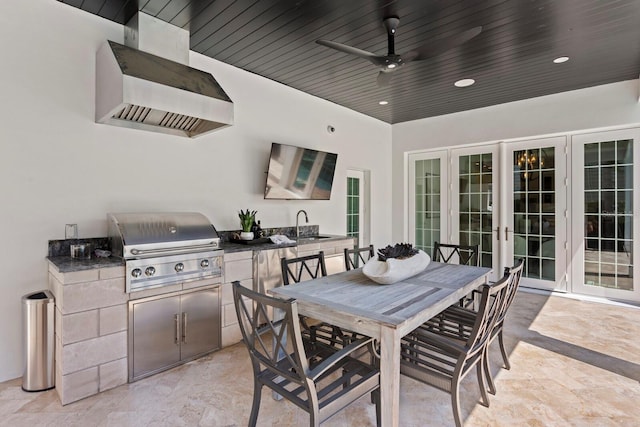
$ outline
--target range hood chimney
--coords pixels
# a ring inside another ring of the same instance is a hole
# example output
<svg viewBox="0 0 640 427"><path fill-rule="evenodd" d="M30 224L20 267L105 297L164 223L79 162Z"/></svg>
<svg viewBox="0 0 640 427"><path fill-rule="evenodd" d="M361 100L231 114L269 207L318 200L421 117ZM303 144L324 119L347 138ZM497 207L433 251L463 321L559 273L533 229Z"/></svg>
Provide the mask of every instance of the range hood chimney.
<svg viewBox="0 0 640 427"><path fill-rule="evenodd" d="M96 122L189 137L196 137L230 125L234 119L233 103L211 74L188 66L189 56L189 35L187 31L145 14L139 13L125 25L125 45L106 40L96 54Z"/></svg>

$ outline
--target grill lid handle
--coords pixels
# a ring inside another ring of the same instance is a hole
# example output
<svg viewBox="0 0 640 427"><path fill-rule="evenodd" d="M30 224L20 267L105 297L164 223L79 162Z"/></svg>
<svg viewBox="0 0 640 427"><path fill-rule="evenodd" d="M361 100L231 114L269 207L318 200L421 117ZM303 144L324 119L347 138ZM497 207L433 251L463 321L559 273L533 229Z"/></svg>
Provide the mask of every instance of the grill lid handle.
<svg viewBox="0 0 640 427"><path fill-rule="evenodd" d="M141 255L150 253L171 252L176 252L189 251L203 249L211 249L213 245L213 247L217 247L214 242L209 243L211 244L195 245L184 247L174 247L151 249L139 249L133 248L130 250L131 254L136 255Z"/></svg>

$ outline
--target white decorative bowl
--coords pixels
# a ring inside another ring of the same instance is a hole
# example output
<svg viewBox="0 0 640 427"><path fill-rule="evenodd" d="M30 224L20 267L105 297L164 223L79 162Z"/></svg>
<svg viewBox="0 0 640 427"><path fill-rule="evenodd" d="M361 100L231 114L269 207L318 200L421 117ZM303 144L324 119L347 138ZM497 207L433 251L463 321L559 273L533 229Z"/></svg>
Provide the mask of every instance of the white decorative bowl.
<svg viewBox="0 0 640 427"><path fill-rule="evenodd" d="M391 258L386 261L379 261L377 257L371 258L363 267L363 273L369 278L379 284L392 284L415 275L423 271L430 264L430 256L420 249L417 255L404 259Z"/></svg>

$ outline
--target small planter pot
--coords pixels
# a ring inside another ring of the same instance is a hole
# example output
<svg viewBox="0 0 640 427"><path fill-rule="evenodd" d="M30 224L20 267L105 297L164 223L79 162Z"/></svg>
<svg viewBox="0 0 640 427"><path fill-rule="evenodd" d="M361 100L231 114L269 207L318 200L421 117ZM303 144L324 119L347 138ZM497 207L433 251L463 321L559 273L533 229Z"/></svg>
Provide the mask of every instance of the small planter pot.
<svg viewBox="0 0 640 427"><path fill-rule="evenodd" d="M245 240L253 240L254 236L254 233L252 232L244 232L244 231L240 233L240 239Z"/></svg>
<svg viewBox="0 0 640 427"><path fill-rule="evenodd" d="M392 284L413 276L423 271L430 264L430 256L421 250L417 254L409 258L403 259L392 258L385 261L380 261L375 257L370 259L363 267L363 273L369 278L379 284Z"/></svg>

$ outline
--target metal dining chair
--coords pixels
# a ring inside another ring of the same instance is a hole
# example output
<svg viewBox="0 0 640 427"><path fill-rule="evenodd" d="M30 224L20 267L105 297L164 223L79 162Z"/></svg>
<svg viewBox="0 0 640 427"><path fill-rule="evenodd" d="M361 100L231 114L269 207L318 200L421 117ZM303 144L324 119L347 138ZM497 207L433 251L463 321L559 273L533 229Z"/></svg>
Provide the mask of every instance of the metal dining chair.
<svg viewBox="0 0 640 427"><path fill-rule="evenodd" d="M460 412L460 382L475 366L482 397L482 404L488 407L489 403L485 382L483 363L486 347L492 331L497 321L500 308L509 283L508 278L504 278L495 283L482 285L479 290L481 295L475 320L465 339L432 332L426 328L420 327L403 338L401 342L401 365L400 369L402 374L435 387L451 394L452 408L456 427L462 427Z"/></svg>
<svg viewBox="0 0 640 427"><path fill-rule="evenodd" d="M375 256L374 245L370 245L367 247L358 248L356 245L353 249L344 248L344 255L346 270L356 269L363 266L367 261Z"/></svg>
<svg viewBox="0 0 640 427"><path fill-rule="evenodd" d="M373 341L369 338L359 339L340 349L308 342L301 334L297 305L294 299L284 300L275 298L244 288L239 281L234 281L232 286L236 312L243 340L250 354L254 377L253 403L248 425L252 427L257 425L262 387L266 386L310 414L310 426L316 426L360 398L370 393L376 405L377 424L380 425L379 369L353 356L370 346ZM266 313L280 309L284 316L279 320L268 320L265 325L260 319L268 317Z"/></svg>
<svg viewBox="0 0 640 427"><path fill-rule="evenodd" d="M479 266L479 245L467 245L447 244L436 242L434 244L433 255L432 259L437 262L448 263L455 263L463 265ZM465 307L473 304L477 292L472 292L459 300L460 306Z"/></svg>
<svg viewBox="0 0 640 427"><path fill-rule="evenodd" d="M281 258L281 266L283 285L286 286L292 283L297 283L304 280L308 280L327 276L327 271L325 263L324 252L320 251L316 254L291 258ZM302 334L306 336L313 342L320 341L331 346L343 347L349 344L350 342L363 337L355 332L344 330L334 325L314 320L301 316L300 318L303 328Z"/></svg>
<svg viewBox="0 0 640 427"><path fill-rule="evenodd" d="M461 245L440 243L436 241L434 243L433 256L433 260L437 262L450 263L455 263L464 265L479 266L479 245Z"/></svg>
<svg viewBox="0 0 640 427"><path fill-rule="evenodd" d="M518 290L524 263L522 259L514 266L509 268L505 268L503 279L508 280L508 286L507 290L504 294L504 299L501 303L497 319L488 342L483 364L490 394L496 394L495 384L489 366L488 347L497 337L505 368L510 370L510 365L504 342L503 332L506 316ZM467 339L479 313L473 309L459 307L454 305L448 308L435 317L426 322L420 328L435 333L459 339Z"/></svg>

